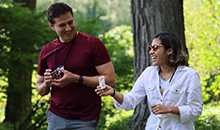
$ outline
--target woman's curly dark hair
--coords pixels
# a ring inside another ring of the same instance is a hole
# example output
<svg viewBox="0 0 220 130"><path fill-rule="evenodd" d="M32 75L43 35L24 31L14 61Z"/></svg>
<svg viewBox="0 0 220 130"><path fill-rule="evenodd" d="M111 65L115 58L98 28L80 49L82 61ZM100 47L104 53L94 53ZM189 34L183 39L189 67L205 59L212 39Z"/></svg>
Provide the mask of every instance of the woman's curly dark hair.
<svg viewBox="0 0 220 130"><path fill-rule="evenodd" d="M175 34L166 32L162 32L160 33L156 35L155 35L153 39L157 38L158 39L162 42L161 43L165 48L166 49L172 49L172 53L168 55L168 56L169 62L168 60L169 65L174 66L184 65L188 66L188 58L187 47L186 49L184 48L182 43L181 42L177 37Z"/></svg>

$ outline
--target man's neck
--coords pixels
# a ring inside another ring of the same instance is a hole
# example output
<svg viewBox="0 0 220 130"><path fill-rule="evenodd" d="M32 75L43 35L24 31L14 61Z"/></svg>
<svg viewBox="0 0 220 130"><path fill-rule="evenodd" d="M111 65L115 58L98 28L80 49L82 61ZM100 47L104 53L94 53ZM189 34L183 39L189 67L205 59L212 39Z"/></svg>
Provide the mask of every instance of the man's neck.
<svg viewBox="0 0 220 130"><path fill-rule="evenodd" d="M60 42L63 43L71 43L69 42L73 41L73 39L75 39L78 34L78 32L76 32L73 34L73 38L67 41L65 41L61 38L63 37L58 37Z"/></svg>
<svg viewBox="0 0 220 130"><path fill-rule="evenodd" d="M59 37L59 41L62 43L70 43L68 42L72 41L72 39L68 41L64 41L61 37Z"/></svg>

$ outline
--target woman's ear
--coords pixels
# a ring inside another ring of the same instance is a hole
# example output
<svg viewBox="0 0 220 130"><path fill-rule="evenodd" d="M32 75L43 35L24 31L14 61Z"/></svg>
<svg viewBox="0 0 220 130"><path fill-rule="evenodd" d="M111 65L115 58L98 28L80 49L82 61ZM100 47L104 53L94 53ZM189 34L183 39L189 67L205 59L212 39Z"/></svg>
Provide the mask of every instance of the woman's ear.
<svg viewBox="0 0 220 130"><path fill-rule="evenodd" d="M173 53L173 51L170 47L167 51L167 55L172 55Z"/></svg>

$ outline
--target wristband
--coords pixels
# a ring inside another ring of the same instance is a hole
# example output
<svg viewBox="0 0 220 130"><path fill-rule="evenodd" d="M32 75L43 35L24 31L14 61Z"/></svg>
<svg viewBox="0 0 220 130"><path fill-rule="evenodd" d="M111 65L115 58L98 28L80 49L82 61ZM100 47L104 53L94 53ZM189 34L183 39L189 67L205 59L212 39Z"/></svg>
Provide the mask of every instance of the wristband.
<svg viewBox="0 0 220 130"><path fill-rule="evenodd" d="M78 81L79 84L83 84L83 77L84 76L80 75Z"/></svg>
<svg viewBox="0 0 220 130"><path fill-rule="evenodd" d="M114 97L115 95L115 89L113 87L113 94L110 96Z"/></svg>

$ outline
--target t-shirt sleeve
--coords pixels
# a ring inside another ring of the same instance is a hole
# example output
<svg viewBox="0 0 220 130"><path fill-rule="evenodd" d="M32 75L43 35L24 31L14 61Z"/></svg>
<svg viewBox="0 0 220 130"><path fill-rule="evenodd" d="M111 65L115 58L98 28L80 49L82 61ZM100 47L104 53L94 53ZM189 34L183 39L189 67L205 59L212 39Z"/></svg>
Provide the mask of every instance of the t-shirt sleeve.
<svg viewBox="0 0 220 130"><path fill-rule="evenodd" d="M110 57L106 48L104 45L103 41L102 43L98 38L94 40L95 45L93 50L94 58L94 63L96 66L104 64L110 61L111 61Z"/></svg>
<svg viewBox="0 0 220 130"><path fill-rule="evenodd" d="M39 55L38 59L38 63L37 72L39 75L43 75L45 71L45 70L47 67L46 60L44 59L43 58L45 54L44 52L44 48L42 48Z"/></svg>

